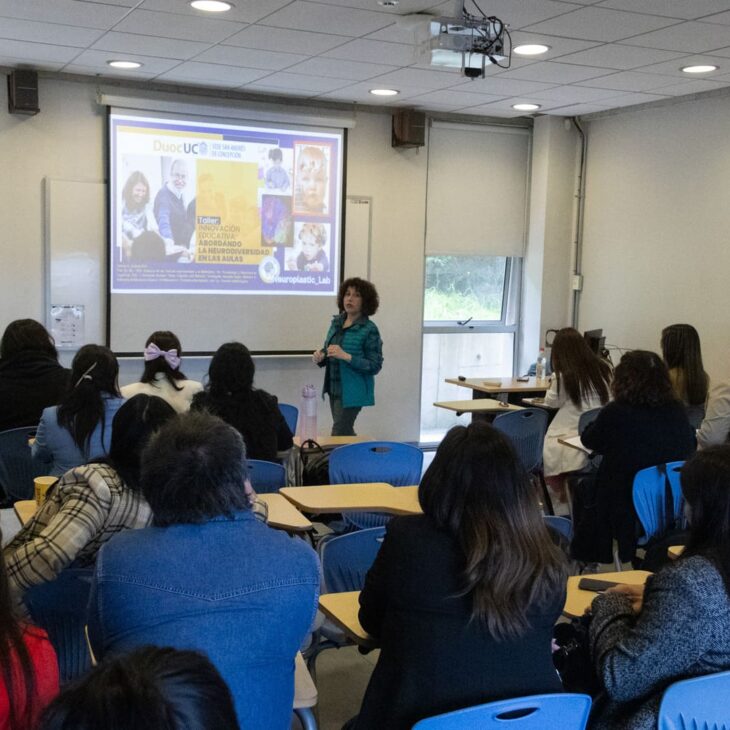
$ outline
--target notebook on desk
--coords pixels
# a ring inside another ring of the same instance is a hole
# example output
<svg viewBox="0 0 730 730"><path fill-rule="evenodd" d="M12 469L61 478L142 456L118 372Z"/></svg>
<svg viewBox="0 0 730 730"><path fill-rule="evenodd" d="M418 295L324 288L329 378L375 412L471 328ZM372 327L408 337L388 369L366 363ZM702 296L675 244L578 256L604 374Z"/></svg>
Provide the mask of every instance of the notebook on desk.
<svg viewBox="0 0 730 730"><path fill-rule="evenodd" d="M567 446L580 450L587 454L591 454L593 452L583 444L579 435L572 436L558 437L558 442Z"/></svg>

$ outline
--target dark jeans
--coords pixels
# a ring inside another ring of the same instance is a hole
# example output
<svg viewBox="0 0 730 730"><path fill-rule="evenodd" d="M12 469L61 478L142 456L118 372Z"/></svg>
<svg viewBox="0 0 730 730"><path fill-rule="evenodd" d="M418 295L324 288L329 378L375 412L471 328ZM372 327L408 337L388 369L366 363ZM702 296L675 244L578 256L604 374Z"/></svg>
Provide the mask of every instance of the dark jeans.
<svg viewBox="0 0 730 730"><path fill-rule="evenodd" d="M329 399L333 422L331 436L355 436L354 423L361 409L361 407L343 408L341 397L330 395Z"/></svg>

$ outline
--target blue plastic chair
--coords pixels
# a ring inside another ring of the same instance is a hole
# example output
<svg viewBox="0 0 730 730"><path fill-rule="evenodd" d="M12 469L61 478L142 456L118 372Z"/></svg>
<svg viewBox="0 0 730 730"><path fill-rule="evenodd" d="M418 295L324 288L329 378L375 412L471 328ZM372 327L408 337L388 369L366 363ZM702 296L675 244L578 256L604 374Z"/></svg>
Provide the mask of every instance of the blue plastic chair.
<svg viewBox="0 0 730 730"><path fill-rule="evenodd" d="M34 623L47 631L58 658L61 684L65 684L81 676L91 668L91 662L86 643L84 630L87 622L87 612L91 583L94 574L92 569L69 569L64 570L54 581L34 586L27 591L24 600Z"/></svg>
<svg viewBox="0 0 730 730"><path fill-rule="evenodd" d="M383 482L396 486L405 486L419 484L423 461L423 451L413 446L397 442L383 441L373 441L342 446L333 450L330 455L329 464L329 479L331 484L338 484L372 482ZM344 513L345 524L361 529L385 525L391 517L378 513Z"/></svg>
<svg viewBox="0 0 730 730"><path fill-rule="evenodd" d="M571 520L565 517L552 515L545 515L544 518L546 525L554 530L560 535L564 537L568 542L572 541L573 533L573 524Z"/></svg>
<svg viewBox="0 0 730 730"><path fill-rule="evenodd" d="M452 712L421 720L413 726L413 730L585 730L591 706L591 699L588 695L563 693L565 694L546 694L493 702Z"/></svg>
<svg viewBox="0 0 730 730"><path fill-rule="evenodd" d="M646 544L651 538L662 534L674 524L683 520L683 509L684 503L681 490L680 479L680 471L685 461L674 461L661 466L656 466L643 469L636 473L633 483L633 501L635 510L643 530L643 537L639 540L639 544ZM667 514L665 487L666 482L665 473L671 487L673 506L673 514Z"/></svg>
<svg viewBox="0 0 730 730"><path fill-rule="evenodd" d="M677 682L669 687L665 692L659 709L658 730L730 730L730 706L727 701L730 694L730 671L697 677Z"/></svg>
<svg viewBox="0 0 730 730"><path fill-rule="evenodd" d="M282 487L286 486L286 470L281 464L260 460L247 460L250 480L254 490L258 493L268 493L277 492Z"/></svg>
<svg viewBox="0 0 730 730"><path fill-rule="evenodd" d="M279 403L278 406L292 434L295 435L297 427L299 411L298 408L292 405L284 403Z"/></svg>
<svg viewBox="0 0 730 730"><path fill-rule="evenodd" d="M35 431L38 426L34 425L0 432L0 485L8 496L16 500L33 499L34 490L33 479L36 474L31 455L31 449L28 443L29 438Z"/></svg>
<svg viewBox="0 0 730 730"><path fill-rule="evenodd" d="M603 408L599 407L585 411L580 415L578 423L578 434L582 435L588 425L594 422Z"/></svg>

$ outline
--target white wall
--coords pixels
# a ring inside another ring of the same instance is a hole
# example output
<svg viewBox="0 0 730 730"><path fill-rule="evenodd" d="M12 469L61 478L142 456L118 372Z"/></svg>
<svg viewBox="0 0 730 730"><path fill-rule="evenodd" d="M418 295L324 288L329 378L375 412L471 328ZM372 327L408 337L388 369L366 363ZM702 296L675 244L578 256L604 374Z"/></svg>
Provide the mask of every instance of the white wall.
<svg viewBox="0 0 730 730"><path fill-rule="evenodd" d="M730 285L730 136L728 132L730 97L715 97L684 102L596 119L588 124L588 159L583 269L584 287L580 307L580 326L584 329L603 327L608 342L624 347L659 350L660 329L673 322L691 322L700 331L706 368L713 379L730 375Z"/></svg>

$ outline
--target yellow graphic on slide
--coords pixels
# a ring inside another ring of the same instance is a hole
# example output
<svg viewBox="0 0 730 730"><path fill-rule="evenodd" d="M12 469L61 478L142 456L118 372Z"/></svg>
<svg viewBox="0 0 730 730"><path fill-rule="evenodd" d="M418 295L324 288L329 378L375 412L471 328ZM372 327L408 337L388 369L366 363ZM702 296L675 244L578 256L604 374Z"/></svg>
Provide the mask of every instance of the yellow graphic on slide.
<svg viewBox="0 0 730 730"><path fill-rule="evenodd" d="M261 248L261 227L257 196L260 183L257 164L237 161L198 160L196 167L196 239L195 262L202 264L258 264L262 258L270 253L270 249Z"/></svg>

